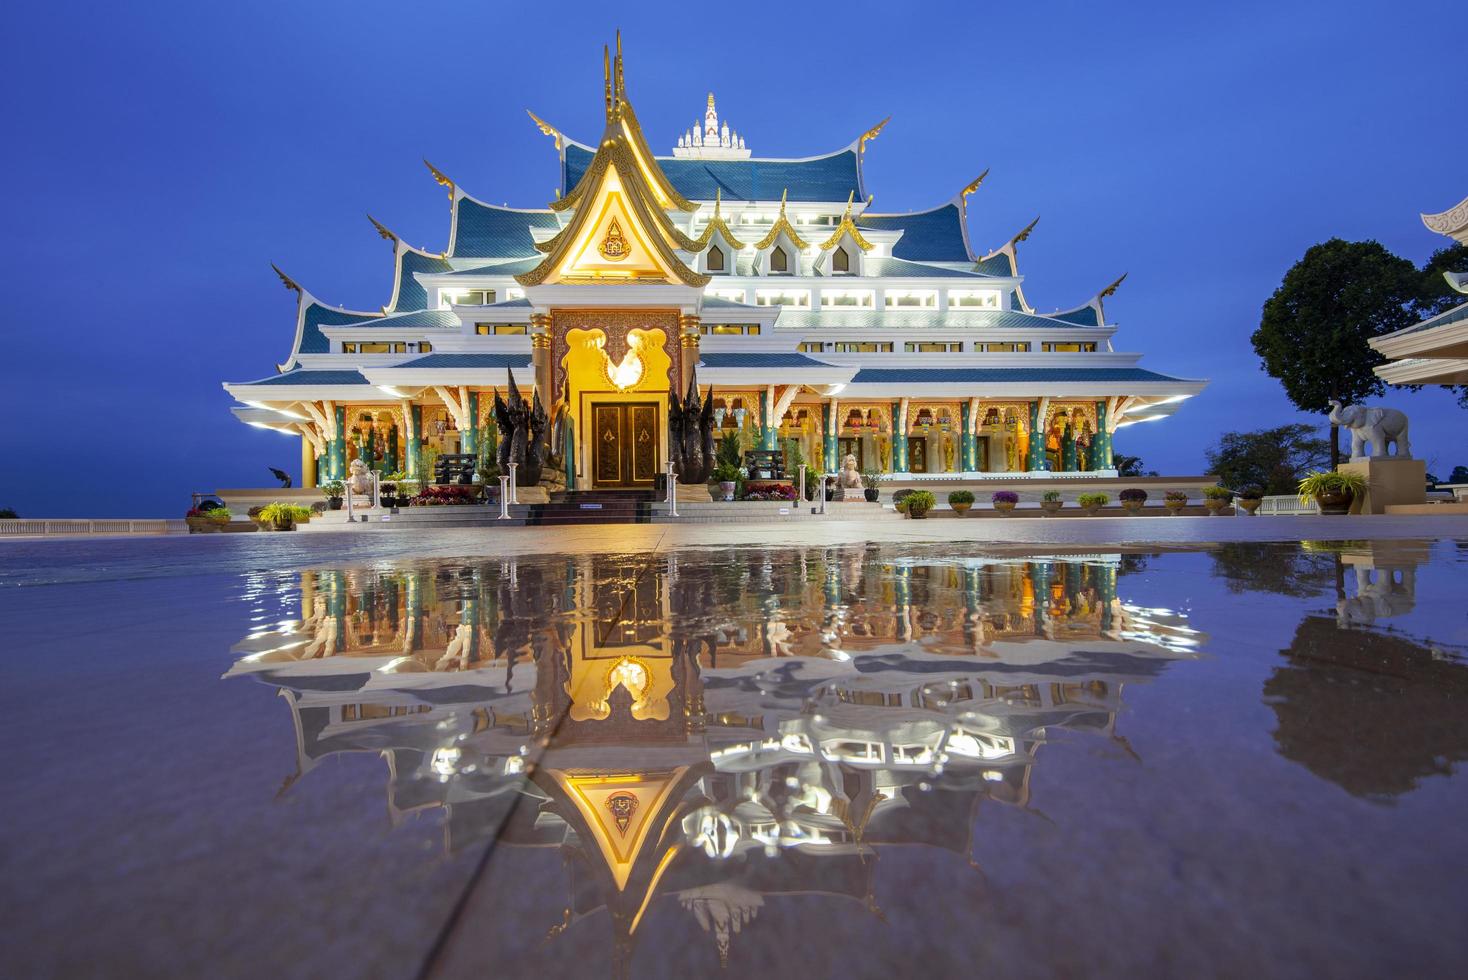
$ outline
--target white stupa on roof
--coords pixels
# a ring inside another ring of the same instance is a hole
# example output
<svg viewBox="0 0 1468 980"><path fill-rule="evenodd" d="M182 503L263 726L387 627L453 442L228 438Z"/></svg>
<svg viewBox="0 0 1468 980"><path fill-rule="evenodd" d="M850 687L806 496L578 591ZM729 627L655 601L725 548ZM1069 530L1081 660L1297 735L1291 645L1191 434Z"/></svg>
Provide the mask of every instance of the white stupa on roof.
<svg viewBox="0 0 1468 980"><path fill-rule="evenodd" d="M710 92L707 99L707 105L703 123L695 125L678 138L673 154L678 158L709 159L748 159L752 152L745 148L743 140L736 131L732 131L726 121L721 126L717 114L714 94Z"/></svg>

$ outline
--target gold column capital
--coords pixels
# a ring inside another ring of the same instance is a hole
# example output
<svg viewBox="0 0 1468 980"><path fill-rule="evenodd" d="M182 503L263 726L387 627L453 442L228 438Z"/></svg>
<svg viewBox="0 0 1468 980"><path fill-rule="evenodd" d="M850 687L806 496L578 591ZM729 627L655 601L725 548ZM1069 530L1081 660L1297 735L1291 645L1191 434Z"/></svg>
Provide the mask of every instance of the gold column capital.
<svg viewBox="0 0 1468 980"><path fill-rule="evenodd" d="M536 333L531 335L531 343L533 349L549 349L551 345L551 339L549 335L545 333Z"/></svg>
<svg viewBox="0 0 1468 980"><path fill-rule="evenodd" d="M532 313L530 319L532 327L549 328L552 321L552 316L548 313Z"/></svg>

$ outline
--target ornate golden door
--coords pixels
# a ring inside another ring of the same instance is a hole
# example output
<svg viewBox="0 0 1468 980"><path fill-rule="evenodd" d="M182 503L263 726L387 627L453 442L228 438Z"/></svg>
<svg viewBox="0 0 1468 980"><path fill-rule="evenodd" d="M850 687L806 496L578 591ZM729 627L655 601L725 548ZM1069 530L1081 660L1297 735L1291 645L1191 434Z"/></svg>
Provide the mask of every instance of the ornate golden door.
<svg viewBox="0 0 1468 980"><path fill-rule="evenodd" d="M659 451L658 426L658 407L656 403L599 403L592 406L594 426L592 455L593 485L597 487L651 487L658 471Z"/></svg>

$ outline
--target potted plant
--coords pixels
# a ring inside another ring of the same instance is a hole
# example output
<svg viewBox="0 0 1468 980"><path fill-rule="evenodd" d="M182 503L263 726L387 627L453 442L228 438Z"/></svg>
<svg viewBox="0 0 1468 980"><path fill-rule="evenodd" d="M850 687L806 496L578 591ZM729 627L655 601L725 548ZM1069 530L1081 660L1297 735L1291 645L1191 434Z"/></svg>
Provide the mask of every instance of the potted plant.
<svg viewBox="0 0 1468 980"><path fill-rule="evenodd" d="M280 502L274 502L262 508L259 517L262 527L277 531L292 531L297 523L309 520L310 514L309 508Z"/></svg>
<svg viewBox="0 0 1468 980"><path fill-rule="evenodd" d="M911 489L902 489L895 492L892 497L894 507L899 513L908 514L908 500L915 491Z"/></svg>
<svg viewBox="0 0 1468 980"><path fill-rule="evenodd" d="M721 462L714 469L713 478L718 484L722 501L731 502L735 499L735 493L740 472L739 466L725 462Z"/></svg>
<svg viewBox="0 0 1468 980"><path fill-rule="evenodd" d="M331 510L341 510L346 490L344 482L339 480L331 480L322 485L322 492L326 499Z"/></svg>
<svg viewBox="0 0 1468 980"><path fill-rule="evenodd" d="M1095 516L1098 511L1108 503L1110 498L1107 494L1098 492L1078 494L1077 501L1078 505L1087 516Z"/></svg>
<svg viewBox="0 0 1468 980"><path fill-rule="evenodd" d="M1325 471L1312 471L1299 482L1298 493L1302 502L1314 498L1322 515L1347 515L1354 500L1364 495L1366 488L1365 479L1360 474Z"/></svg>
<svg viewBox="0 0 1468 980"><path fill-rule="evenodd" d="M1204 504L1208 511L1210 516L1217 516L1231 502L1233 494L1226 488L1219 486L1205 487L1203 491L1204 499Z"/></svg>
<svg viewBox="0 0 1468 980"><path fill-rule="evenodd" d="M1062 494L1058 491L1051 490L1043 493L1041 498L1040 505L1043 513L1048 516L1053 515L1062 509L1063 505Z"/></svg>
<svg viewBox="0 0 1468 980"><path fill-rule="evenodd" d="M878 502L880 494L880 485L883 481L884 477L880 471L874 470L866 470L861 472L861 480L864 490L865 501L873 503Z"/></svg>
<svg viewBox="0 0 1468 980"><path fill-rule="evenodd" d="M974 495L970 490L960 489L950 492L947 496L947 500L952 510L961 517L972 507L975 499Z"/></svg>
<svg viewBox="0 0 1468 980"><path fill-rule="evenodd" d="M924 490L918 490L910 493L906 498L907 513L910 518L919 519L926 518L928 513L936 503L936 498L932 492Z"/></svg>
<svg viewBox="0 0 1468 980"><path fill-rule="evenodd" d="M1167 490L1164 495L1164 506L1168 511L1170 516L1175 516L1188 504L1188 495L1186 491L1178 490Z"/></svg>
<svg viewBox="0 0 1468 980"><path fill-rule="evenodd" d="M991 496L991 501L994 509L1005 516L1010 516L1017 506L1019 500L1018 493L1011 491L996 491Z"/></svg>
<svg viewBox="0 0 1468 980"><path fill-rule="evenodd" d="M1139 488L1127 488L1119 492L1119 499L1124 509L1130 514L1135 515L1140 512L1148 497L1147 491Z"/></svg>
<svg viewBox="0 0 1468 980"><path fill-rule="evenodd" d="M1262 488L1253 486L1245 488L1238 493L1237 506L1249 515L1253 516L1262 503L1264 495Z"/></svg>
<svg viewBox="0 0 1468 980"><path fill-rule="evenodd" d="M196 507L190 509L186 514L186 523L190 533L213 533L221 531L231 521L229 511L221 505L210 506L210 502L205 502Z"/></svg>
<svg viewBox="0 0 1468 980"><path fill-rule="evenodd" d="M815 501L821 488L821 476L817 470L806 464L803 468L806 500Z"/></svg>

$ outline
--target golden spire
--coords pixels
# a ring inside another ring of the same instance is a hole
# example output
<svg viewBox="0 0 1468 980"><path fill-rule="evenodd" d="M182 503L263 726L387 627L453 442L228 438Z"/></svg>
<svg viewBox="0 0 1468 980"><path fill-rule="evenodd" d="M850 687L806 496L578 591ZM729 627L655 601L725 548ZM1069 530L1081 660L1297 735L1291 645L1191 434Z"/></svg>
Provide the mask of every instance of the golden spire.
<svg viewBox="0 0 1468 980"><path fill-rule="evenodd" d="M840 222L830 237L818 247L823 252L835 248L840 242L844 235L850 234L853 240L862 251L870 251L874 246L864 238L853 222L851 215L854 199L854 189L849 194Z"/></svg>
<svg viewBox="0 0 1468 980"><path fill-rule="evenodd" d="M368 212L367 217L381 237L396 244L399 238L389 229L379 222Z"/></svg>
<svg viewBox="0 0 1468 980"><path fill-rule="evenodd" d="M858 152L864 151L865 143L876 138L891 119L890 115L876 125L864 133L858 140Z"/></svg>
<svg viewBox="0 0 1468 980"><path fill-rule="evenodd" d="M808 247L808 243L801 238L788 220L786 213L786 205L788 193L788 187L782 193L781 204L779 214L767 235L753 246L758 250L762 250L771 246L776 240L783 229L796 248L802 250Z"/></svg>
<svg viewBox="0 0 1468 980"><path fill-rule="evenodd" d="M271 267L279 278L286 288L295 292L299 295L304 293L302 288L293 280L288 276L277 266L271 262Z"/></svg>
<svg viewBox="0 0 1468 980"><path fill-rule="evenodd" d="M1016 244L1027 240L1040 219L1038 215L1027 226L1010 240L1010 244Z"/></svg>
<svg viewBox="0 0 1468 980"><path fill-rule="evenodd" d="M606 117L609 123L613 118L613 97L610 55L609 48L604 44L604 92Z"/></svg>
<svg viewBox="0 0 1468 980"><path fill-rule="evenodd" d="M619 104L625 97L624 64L623 59L620 28L616 32L616 52L614 70L614 79L615 87L614 92Z"/></svg>
<svg viewBox="0 0 1468 980"><path fill-rule="evenodd" d="M990 168L986 168L984 172L963 188L960 193L960 198L965 198L979 189L983 182L990 172Z"/></svg>
<svg viewBox="0 0 1468 980"><path fill-rule="evenodd" d="M536 125L542 134L553 137L555 144L555 148L558 152L564 148L564 139L563 134L540 118L527 108L527 113Z"/></svg>
<svg viewBox="0 0 1468 980"><path fill-rule="evenodd" d="M1114 294L1123 281L1127 278L1128 273L1123 273L1121 276L1100 292L1097 297L1098 301Z"/></svg>
<svg viewBox="0 0 1468 980"><path fill-rule="evenodd" d="M715 211L713 216L705 226L696 242L700 250L708 246L712 239L713 234L718 231L728 244L735 250L743 249L745 245L734 236L721 214L721 188L716 187Z"/></svg>

